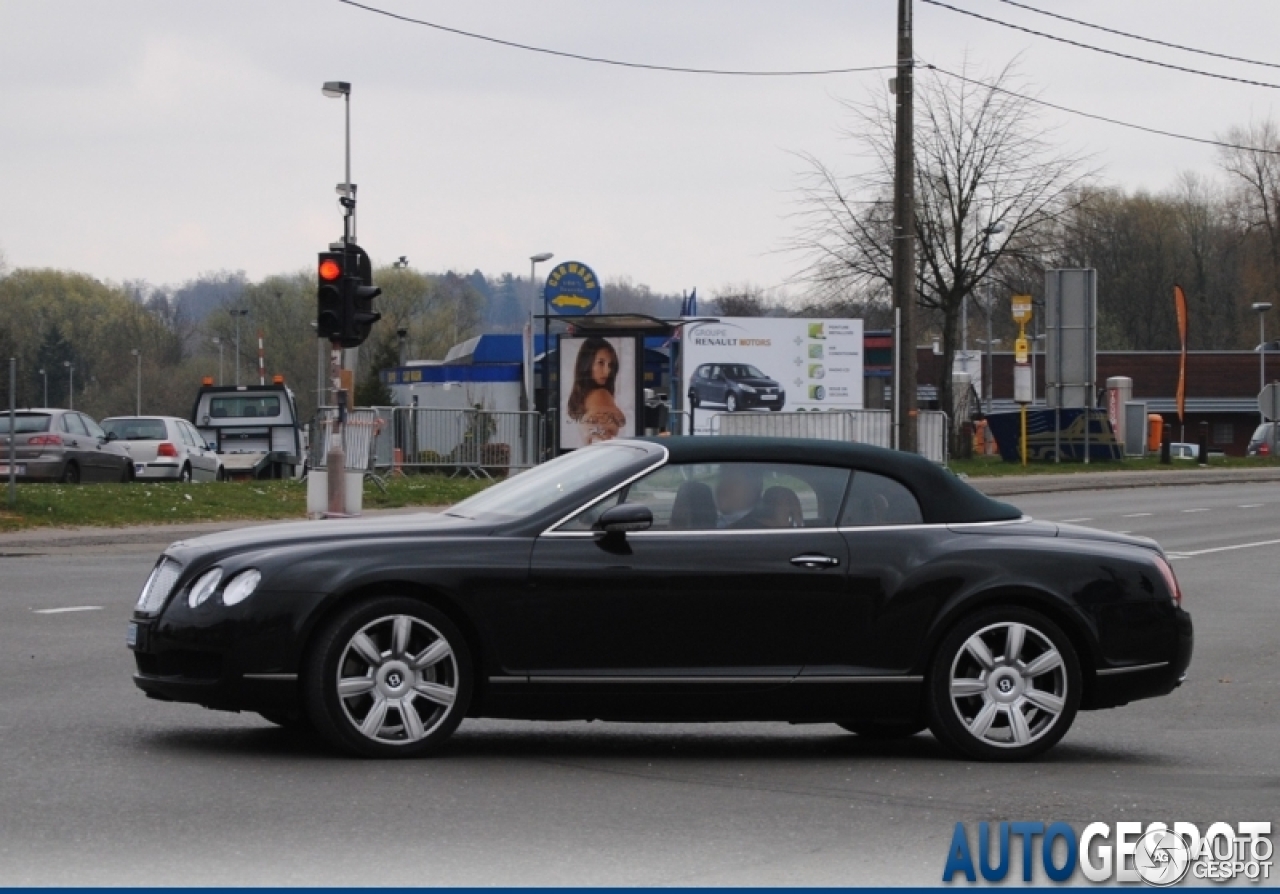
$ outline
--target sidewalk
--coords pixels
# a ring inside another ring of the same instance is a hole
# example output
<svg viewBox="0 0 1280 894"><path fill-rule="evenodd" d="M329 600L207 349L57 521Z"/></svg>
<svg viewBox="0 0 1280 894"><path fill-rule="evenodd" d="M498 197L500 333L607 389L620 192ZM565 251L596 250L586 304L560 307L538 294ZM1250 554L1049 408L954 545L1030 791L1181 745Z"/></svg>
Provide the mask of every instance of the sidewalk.
<svg viewBox="0 0 1280 894"><path fill-rule="evenodd" d="M1280 482L1280 468L1218 468L1192 469L1172 467L1168 469L1140 471L1075 472L1071 473L969 478L967 482L976 489L990 496L1006 496L1022 494L1146 487L1189 486L1211 484L1240 484Z"/></svg>

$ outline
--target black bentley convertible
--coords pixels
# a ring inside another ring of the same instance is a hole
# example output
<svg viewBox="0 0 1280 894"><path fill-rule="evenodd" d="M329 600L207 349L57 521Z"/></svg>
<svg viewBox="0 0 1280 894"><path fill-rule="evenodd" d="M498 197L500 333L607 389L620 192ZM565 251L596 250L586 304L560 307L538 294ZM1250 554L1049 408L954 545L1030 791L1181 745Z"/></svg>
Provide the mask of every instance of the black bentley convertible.
<svg viewBox="0 0 1280 894"><path fill-rule="evenodd" d="M926 728L961 755L1009 761L1039 755L1063 737L1078 712L1170 693L1184 678L1192 652L1192 626L1170 565L1154 541L1033 520L919 457L854 444L756 438L707 437L614 441L578 450L499 484L439 514L298 523L246 529L175 543L163 553L145 585L127 630L139 687L150 697L259 714L279 724L309 727L342 749L370 756L412 756L437 749L465 717L655 721L777 721L833 723L865 737L909 736Z"/></svg>

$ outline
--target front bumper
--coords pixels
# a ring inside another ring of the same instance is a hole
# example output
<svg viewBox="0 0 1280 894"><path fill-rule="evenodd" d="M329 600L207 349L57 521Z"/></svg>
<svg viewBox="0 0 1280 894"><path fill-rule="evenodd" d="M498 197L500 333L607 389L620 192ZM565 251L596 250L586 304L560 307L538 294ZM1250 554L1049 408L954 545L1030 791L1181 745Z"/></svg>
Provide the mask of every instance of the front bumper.
<svg viewBox="0 0 1280 894"><path fill-rule="evenodd" d="M758 393L753 394L744 392L740 396L740 406L744 408L764 408L779 409L785 405L785 393L779 393L772 397Z"/></svg>
<svg viewBox="0 0 1280 894"><path fill-rule="evenodd" d="M298 673L301 662L302 620L319 595L259 592L238 606L207 605L191 610L178 595L157 618L137 614L130 620L129 643L137 667L132 680L149 698L198 704L211 709L237 711L288 711L299 706Z"/></svg>

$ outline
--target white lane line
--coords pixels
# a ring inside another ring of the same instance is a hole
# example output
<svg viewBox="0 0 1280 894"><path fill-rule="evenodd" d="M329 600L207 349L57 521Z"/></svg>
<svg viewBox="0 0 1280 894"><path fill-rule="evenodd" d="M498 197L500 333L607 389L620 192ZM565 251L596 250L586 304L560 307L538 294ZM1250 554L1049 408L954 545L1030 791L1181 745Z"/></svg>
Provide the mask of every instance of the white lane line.
<svg viewBox="0 0 1280 894"><path fill-rule="evenodd" d="M1271 540L1254 542L1211 548L1194 551L1179 551L1169 553L1170 558L1188 558L1221 552L1264 546L1280 545L1280 538Z"/></svg>
<svg viewBox="0 0 1280 894"><path fill-rule="evenodd" d="M1090 517L1083 518L1079 518L1060 520L1060 523L1067 524L1087 522L1093 519Z"/></svg>
<svg viewBox="0 0 1280 894"><path fill-rule="evenodd" d="M69 607L64 607L44 609L32 609L33 612L39 614L56 614L91 611L102 610L103 606L73 606Z"/></svg>
<svg viewBox="0 0 1280 894"><path fill-rule="evenodd" d="M1210 510L1206 507L1196 508L1184 509L1180 512L1187 513L1196 513Z"/></svg>
<svg viewBox="0 0 1280 894"><path fill-rule="evenodd" d="M1247 509L1260 508L1265 504L1240 504L1237 508Z"/></svg>
<svg viewBox="0 0 1280 894"><path fill-rule="evenodd" d="M1142 512L1136 513L1121 515L1125 518L1130 518L1149 517L1153 515L1153 513L1147 512Z"/></svg>

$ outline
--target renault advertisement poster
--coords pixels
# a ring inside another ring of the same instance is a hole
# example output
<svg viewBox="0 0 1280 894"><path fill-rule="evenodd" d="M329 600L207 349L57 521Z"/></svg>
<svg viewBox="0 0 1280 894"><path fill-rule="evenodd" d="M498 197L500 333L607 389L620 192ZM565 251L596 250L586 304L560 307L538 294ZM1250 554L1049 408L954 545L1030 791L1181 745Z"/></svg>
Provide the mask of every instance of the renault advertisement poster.
<svg viewBox="0 0 1280 894"><path fill-rule="evenodd" d="M710 434L712 417L718 413L845 410L863 408L863 322L858 319L755 318L726 318L713 322L691 324L684 335L682 352L683 392L687 408L693 411L695 434Z"/></svg>

